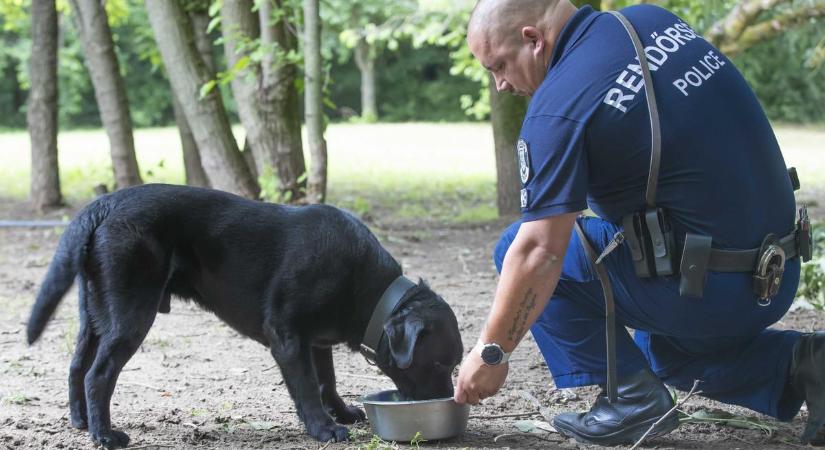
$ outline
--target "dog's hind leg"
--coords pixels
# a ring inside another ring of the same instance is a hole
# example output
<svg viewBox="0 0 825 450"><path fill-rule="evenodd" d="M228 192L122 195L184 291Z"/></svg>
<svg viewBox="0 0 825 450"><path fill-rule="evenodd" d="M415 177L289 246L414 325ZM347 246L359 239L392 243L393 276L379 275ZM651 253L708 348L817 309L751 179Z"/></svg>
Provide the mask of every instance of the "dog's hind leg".
<svg viewBox="0 0 825 450"><path fill-rule="evenodd" d="M347 405L341 398L337 392L332 352L331 347L312 347L313 357L316 372L320 385L321 398L324 406L329 413L335 418L338 423L349 424L366 420L365 414L359 407L352 405Z"/></svg>
<svg viewBox="0 0 825 450"><path fill-rule="evenodd" d="M80 429L87 429L87 410L84 380L85 376L95 357L99 340L93 331L92 326L89 322L89 313L86 306L87 298L90 294L83 277L79 277L78 283L79 291L79 328L75 350L69 369L69 401L71 426Z"/></svg>
<svg viewBox="0 0 825 450"><path fill-rule="evenodd" d="M148 269L134 271L124 264L111 274L107 286L115 287L105 292L102 299L107 309L107 323L105 327L101 326L101 334L96 357L85 377L89 432L93 440L107 448L125 447L129 441L129 435L111 428L110 402L120 372L142 343L154 321L164 288L162 274ZM111 279L116 277L128 277L128 279Z"/></svg>
<svg viewBox="0 0 825 450"><path fill-rule="evenodd" d="M271 324L265 325L264 332L270 344L271 352L279 366L285 383L296 406L297 413L306 426L307 433L319 441L326 442L332 440L339 442L348 440L348 429L341 425L336 424L332 417L325 411L321 398L320 386L313 363L313 356L312 349L307 339L301 337L299 333L290 327L288 320L277 325Z"/></svg>

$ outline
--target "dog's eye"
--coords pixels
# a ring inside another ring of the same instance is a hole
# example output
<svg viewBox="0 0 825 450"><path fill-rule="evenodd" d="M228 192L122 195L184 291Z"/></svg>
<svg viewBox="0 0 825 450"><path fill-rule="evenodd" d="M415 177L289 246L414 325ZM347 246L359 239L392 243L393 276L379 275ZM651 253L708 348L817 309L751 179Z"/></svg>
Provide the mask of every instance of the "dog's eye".
<svg viewBox="0 0 825 450"><path fill-rule="evenodd" d="M434 370L440 372L445 371L445 366L439 362L435 362L434 365Z"/></svg>

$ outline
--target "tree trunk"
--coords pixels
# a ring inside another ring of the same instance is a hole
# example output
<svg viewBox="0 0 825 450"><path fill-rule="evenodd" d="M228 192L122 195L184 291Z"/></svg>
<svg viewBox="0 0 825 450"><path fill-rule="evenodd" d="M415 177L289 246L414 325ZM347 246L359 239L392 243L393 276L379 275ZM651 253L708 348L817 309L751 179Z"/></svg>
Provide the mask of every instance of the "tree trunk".
<svg viewBox="0 0 825 450"><path fill-rule="evenodd" d="M212 51L213 43L207 32L210 20L207 10L195 10L188 13L192 21L195 43L198 53L206 66L210 74L215 74L217 70Z"/></svg>
<svg viewBox="0 0 825 450"><path fill-rule="evenodd" d="M499 216L506 216L517 215L520 211L520 190L521 186L517 164L516 145L524 116L526 112L527 102L525 98L497 92L495 88L495 84L492 78L488 84L490 91L491 115L495 146L497 177L497 203Z"/></svg>
<svg viewBox="0 0 825 450"><path fill-rule="evenodd" d="M90 74L102 122L109 139L116 186L118 189L142 183L136 158L132 127L125 87L119 68L112 36L103 2L99 0L71 0L76 25L82 40L86 64Z"/></svg>
<svg viewBox="0 0 825 450"><path fill-rule="evenodd" d="M34 207L41 211L51 207L59 206L62 202L59 175L57 146L58 114L57 53L58 21L55 0L33 0L31 6L31 25L32 53L30 59L30 92L27 119L31 142L30 195Z"/></svg>
<svg viewBox="0 0 825 450"><path fill-rule="evenodd" d="M174 115L180 135L185 172L185 181L187 185L202 187L210 187L208 179L203 168L197 144L182 107L176 96L172 95ZM196 47L201 58L207 67L210 74L215 75L215 66L212 54L212 42L206 31L210 20L207 11L203 10L189 11L193 27Z"/></svg>
<svg viewBox="0 0 825 450"><path fill-rule="evenodd" d="M322 79L320 41L321 28L320 30L319 0L303 0L305 35L304 48L305 72L305 119L311 158L311 170L309 175L308 190L309 201L313 203L320 203L325 202L327 178L327 154L326 143L323 136L324 130Z"/></svg>
<svg viewBox="0 0 825 450"><path fill-rule="evenodd" d="M301 123L298 92L296 86L297 67L294 63L274 61L273 54L269 53L264 56L261 68L262 72L261 93L262 98L261 111L264 123L270 128L270 132L274 137L275 150L277 154L277 170L282 198L295 203L303 202L306 198L306 169L301 132ZM298 50L297 38L291 31L285 18L293 15L287 14L277 23L271 23L273 5L281 9L289 7L281 0L275 2L265 1L260 4L259 17L261 25L261 39L263 45L276 45L286 53Z"/></svg>
<svg viewBox="0 0 825 450"><path fill-rule="evenodd" d="M304 195L297 180L305 170L300 135L300 124L297 113L297 105L291 105L295 110L286 110L282 100L292 92L297 101L294 83L294 65L289 73L285 69L287 64L281 61L274 61L275 51L267 51L260 65L248 63L243 72L236 74L231 83L241 120L244 125L258 175L277 174L279 182L279 200L298 201ZM262 47L277 46L284 51L282 44L286 44L287 32L284 28L284 22L272 23L273 1L260 2L259 16L253 14L253 0L237 0L233 2L224 2L221 11L223 38L229 67L234 67L247 56L238 50L240 42L260 38Z"/></svg>
<svg viewBox="0 0 825 450"><path fill-rule="evenodd" d="M184 113L181 105L175 95L172 95L173 111L178 128L181 141L185 173L185 182L187 185L201 187L210 187L208 179L204 171L196 141Z"/></svg>
<svg viewBox="0 0 825 450"><path fill-rule="evenodd" d="M159 0L145 0L148 16L175 95L180 102L199 148L203 166L212 187L256 199L260 190L246 165L235 141L218 88L214 88L201 98L200 93L202 87L212 79L204 62L197 53L190 19L177 1Z"/></svg>
<svg viewBox="0 0 825 450"><path fill-rule="evenodd" d="M376 99L375 62L375 57L374 50L364 37L359 39L355 49L355 60L360 72L361 78L361 107L362 105L361 117L371 122L377 120L378 116Z"/></svg>

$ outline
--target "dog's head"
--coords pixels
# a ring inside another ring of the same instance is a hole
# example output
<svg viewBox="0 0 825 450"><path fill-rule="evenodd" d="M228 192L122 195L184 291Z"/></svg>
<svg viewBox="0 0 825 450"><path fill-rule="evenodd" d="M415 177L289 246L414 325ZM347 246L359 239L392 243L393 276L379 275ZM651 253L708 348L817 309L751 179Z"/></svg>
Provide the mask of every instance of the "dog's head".
<svg viewBox="0 0 825 450"><path fill-rule="evenodd" d="M452 372L461 360L463 353L463 347L455 315L447 303L427 286L423 281L406 295L410 296L397 311L392 314L384 324L385 337L379 346L376 363L381 370L392 379L404 397L415 400L451 397L453 393Z"/></svg>

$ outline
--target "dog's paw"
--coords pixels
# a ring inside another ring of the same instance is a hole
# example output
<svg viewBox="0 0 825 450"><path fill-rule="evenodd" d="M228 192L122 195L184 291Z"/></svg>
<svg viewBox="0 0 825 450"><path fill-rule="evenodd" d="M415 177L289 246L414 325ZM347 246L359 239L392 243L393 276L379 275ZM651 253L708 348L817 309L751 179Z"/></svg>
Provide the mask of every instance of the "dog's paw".
<svg viewBox="0 0 825 450"><path fill-rule="evenodd" d="M353 405L344 405L340 408L339 408L330 412L339 424L353 424L357 422L362 422L366 420L366 416L363 410Z"/></svg>
<svg viewBox="0 0 825 450"><path fill-rule="evenodd" d="M97 443L107 449L111 449L127 447L130 440L129 436L123 432L110 429L96 433L92 433L92 439Z"/></svg>
<svg viewBox="0 0 825 450"><path fill-rule="evenodd" d="M76 417L74 414L70 419L70 423L71 427L82 430L88 428L88 424L86 418L84 417Z"/></svg>
<svg viewBox="0 0 825 450"><path fill-rule="evenodd" d="M326 425L308 426L308 432L311 436L319 441L324 442L334 441L335 442L343 442L349 440L349 431L347 427L341 425L334 424L330 425Z"/></svg>

